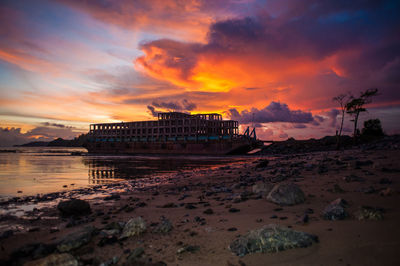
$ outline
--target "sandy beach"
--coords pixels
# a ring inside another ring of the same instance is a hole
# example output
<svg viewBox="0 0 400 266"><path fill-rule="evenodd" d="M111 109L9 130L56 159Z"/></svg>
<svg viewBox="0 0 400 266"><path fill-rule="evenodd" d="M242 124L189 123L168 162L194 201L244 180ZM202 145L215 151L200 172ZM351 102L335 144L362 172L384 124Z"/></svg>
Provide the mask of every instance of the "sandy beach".
<svg viewBox="0 0 400 266"><path fill-rule="evenodd" d="M398 150L355 150L320 152L270 157L251 157L246 161L205 169L162 175L142 187L138 181L97 187L90 189L82 189L75 193L58 194L50 198L48 207L27 212L23 216L1 215L1 224L15 225L13 232L3 232L0 240L2 265L48 265L52 259L67 265L137 265L399 265L400 235L399 223L400 219L399 192L400 155ZM272 224L318 236L318 241L305 248L294 248L277 252L260 252L237 256L229 247L232 242L251 231ZM263 192L263 188L278 186L284 184L295 184L304 192L305 201L289 206L282 206L267 199L270 188ZM66 201L72 197L86 199L92 211L81 215L62 216L54 201ZM323 211L330 203L339 198L346 202L344 206L347 216L338 220L324 219ZM140 217L146 228L136 234L126 237L121 237L128 221ZM359 214L363 205L379 211L378 219L360 218ZM82 237L82 232L86 234L86 239L61 251L60 244ZM2 204L1 208L6 209L12 206L28 204L21 199ZM89 190L97 192L90 197Z"/></svg>

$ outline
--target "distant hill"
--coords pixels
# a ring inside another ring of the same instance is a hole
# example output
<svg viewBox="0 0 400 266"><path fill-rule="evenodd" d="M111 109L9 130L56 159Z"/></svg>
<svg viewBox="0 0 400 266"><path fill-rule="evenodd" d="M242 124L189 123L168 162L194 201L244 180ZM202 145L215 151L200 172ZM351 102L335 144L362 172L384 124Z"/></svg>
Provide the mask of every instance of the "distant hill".
<svg viewBox="0 0 400 266"><path fill-rule="evenodd" d="M86 134L82 134L77 137L71 140L65 140L61 138L58 138L52 141L47 142L43 141L35 141L20 145L15 145L13 146L20 147L83 147L85 142L87 141L88 135Z"/></svg>

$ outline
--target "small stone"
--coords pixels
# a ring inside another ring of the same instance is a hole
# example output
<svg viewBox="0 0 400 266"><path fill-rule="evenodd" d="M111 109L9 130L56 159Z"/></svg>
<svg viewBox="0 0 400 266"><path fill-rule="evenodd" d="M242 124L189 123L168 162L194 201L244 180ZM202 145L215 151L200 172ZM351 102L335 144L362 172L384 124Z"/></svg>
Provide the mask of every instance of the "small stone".
<svg viewBox="0 0 400 266"><path fill-rule="evenodd" d="M338 199L332 202L327 206L325 208L323 211L323 218L327 220L342 220L348 217L348 214L345 209L343 204L339 203L341 202L340 200L342 199Z"/></svg>
<svg viewBox="0 0 400 266"><path fill-rule="evenodd" d="M177 252L177 254L181 254L186 252L190 252L193 253L199 250L200 249L199 246L197 246L187 245L183 247L178 249Z"/></svg>
<svg viewBox="0 0 400 266"><path fill-rule="evenodd" d="M204 211L203 212L204 214L208 214L209 215L214 214L214 211L210 208L208 209L207 209Z"/></svg>
<svg viewBox="0 0 400 266"><path fill-rule="evenodd" d="M235 208L231 208L230 207L229 212L233 213L240 212L240 209Z"/></svg>
<svg viewBox="0 0 400 266"><path fill-rule="evenodd" d="M162 217L160 222L153 231L155 233L165 233L163 234L170 232L173 228L172 224L169 220L164 217Z"/></svg>
<svg viewBox="0 0 400 266"><path fill-rule="evenodd" d="M139 235L144 232L145 232L146 228L146 224L145 221L140 217L136 217L138 218L133 218L128 221L125 225L121 234L120 239L124 239L129 237Z"/></svg>
<svg viewBox="0 0 400 266"><path fill-rule="evenodd" d="M379 208L367 206L362 206L359 210L355 215L358 220L382 220L383 218L384 209L383 208Z"/></svg>
<svg viewBox="0 0 400 266"><path fill-rule="evenodd" d="M233 227L229 228L228 227L227 231L232 231L230 232L234 231L237 231L237 228Z"/></svg>

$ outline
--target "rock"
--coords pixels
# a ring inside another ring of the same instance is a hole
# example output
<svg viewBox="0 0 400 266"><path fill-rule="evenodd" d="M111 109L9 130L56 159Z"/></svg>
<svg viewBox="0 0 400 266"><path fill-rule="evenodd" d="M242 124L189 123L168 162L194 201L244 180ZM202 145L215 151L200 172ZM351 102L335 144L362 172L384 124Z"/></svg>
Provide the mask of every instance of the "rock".
<svg viewBox="0 0 400 266"><path fill-rule="evenodd" d="M124 239L133 236L138 235L142 233L146 230L146 224L144 220L140 217L138 217L136 218L130 219L125 225L122 232L120 239Z"/></svg>
<svg viewBox="0 0 400 266"><path fill-rule="evenodd" d="M185 206L186 209L196 209L197 207L191 203L187 203Z"/></svg>
<svg viewBox="0 0 400 266"><path fill-rule="evenodd" d="M273 188L274 185L271 183L259 183L261 184L256 184L252 186L252 192L256 194L263 196L261 197L266 197Z"/></svg>
<svg viewBox="0 0 400 266"><path fill-rule="evenodd" d="M121 198L119 194L115 193L111 194L111 195L104 198L105 201L114 200L119 200Z"/></svg>
<svg viewBox="0 0 400 266"><path fill-rule="evenodd" d="M59 203L57 207L63 216L74 216L87 215L91 213L91 210L90 205L87 201L78 199L73 199L71 200L63 201Z"/></svg>
<svg viewBox="0 0 400 266"><path fill-rule="evenodd" d="M343 200L339 198L332 202L327 206L324 209L322 214L324 219L329 220L342 220L349 216L345 209L344 200Z"/></svg>
<svg viewBox="0 0 400 266"><path fill-rule="evenodd" d="M259 160L256 166L256 168L264 168L268 166L269 162L269 160L265 159L261 160Z"/></svg>
<svg viewBox="0 0 400 266"><path fill-rule="evenodd" d="M94 233L95 233L96 229L92 226L88 226L77 232L70 234L65 237L59 242L57 246L57 250L60 252L68 252L72 250L74 250L90 242Z"/></svg>
<svg viewBox="0 0 400 266"><path fill-rule="evenodd" d="M333 193L343 193L346 191L344 190L337 184L335 184L332 190Z"/></svg>
<svg viewBox="0 0 400 266"><path fill-rule="evenodd" d="M355 217L359 220L382 220L383 218L384 209L383 208L379 208L367 206L363 206L358 210L360 211L356 212Z"/></svg>
<svg viewBox="0 0 400 266"><path fill-rule="evenodd" d="M352 175L349 175L343 178L344 181L349 182L364 182L365 180L364 178L356 176L357 175L350 174Z"/></svg>
<svg viewBox="0 0 400 266"><path fill-rule="evenodd" d="M379 194L382 196L390 196L392 194L392 190L391 188L387 188L381 191L380 192Z"/></svg>
<svg viewBox="0 0 400 266"><path fill-rule="evenodd" d="M36 243L31 243L23 246L13 251L11 255L12 260L18 260L25 257L30 257L34 259L38 259L48 255L54 252L55 248L56 248L54 244Z"/></svg>
<svg viewBox="0 0 400 266"><path fill-rule="evenodd" d="M140 247L136 248L129 254L127 258L127 262L134 262L144 254L144 252L145 252L143 247Z"/></svg>
<svg viewBox="0 0 400 266"><path fill-rule="evenodd" d="M61 253L63 254L52 254L44 258L26 263L25 262L24 266L56 266L54 265L61 266L78 266L78 262L71 254L65 253Z"/></svg>
<svg viewBox="0 0 400 266"><path fill-rule="evenodd" d="M229 245L229 249L238 256L242 256L253 253L268 253L281 251L293 248L308 247L314 242L318 242L318 237L314 235L298 231L295 231L291 229L277 226L278 225L271 225L265 226L259 229L251 231L244 236L242 236L236 239Z"/></svg>
<svg viewBox="0 0 400 266"><path fill-rule="evenodd" d="M208 209L207 209L204 211L203 212L204 214L208 214L209 215L214 214L213 210L210 208Z"/></svg>
<svg viewBox="0 0 400 266"><path fill-rule="evenodd" d="M240 209L235 208L231 208L230 207L229 212L233 213L240 212Z"/></svg>
<svg viewBox="0 0 400 266"><path fill-rule="evenodd" d="M200 249L199 246L197 246L187 245L183 247L178 249L177 252L177 254L181 254L186 252L190 252L193 253L199 250Z"/></svg>
<svg viewBox="0 0 400 266"><path fill-rule="evenodd" d="M0 240L3 239L5 239L13 235L14 233L14 231L12 230L7 230L3 232L0 234Z"/></svg>
<svg viewBox="0 0 400 266"><path fill-rule="evenodd" d="M169 220L164 217L162 217L160 222L153 231L155 233L165 233L163 234L170 232L173 228L172 224Z"/></svg>
<svg viewBox="0 0 400 266"><path fill-rule="evenodd" d="M293 183L289 183L285 184L279 184L275 185L268 195L267 200L280 205L293 205L301 203L305 201L305 196L303 192L299 187L299 186Z"/></svg>
<svg viewBox="0 0 400 266"><path fill-rule="evenodd" d="M356 161L355 163L355 167L358 168L363 167L361 166L366 166L373 165L373 161L369 160L365 160L367 161Z"/></svg>
<svg viewBox="0 0 400 266"><path fill-rule="evenodd" d="M381 178L379 182L381 184L391 184L392 182L390 179L386 178Z"/></svg>
<svg viewBox="0 0 400 266"><path fill-rule="evenodd" d="M162 206L160 207L163 208L174 208L179 207L174 203L169 203L165 204Z"/></svg>

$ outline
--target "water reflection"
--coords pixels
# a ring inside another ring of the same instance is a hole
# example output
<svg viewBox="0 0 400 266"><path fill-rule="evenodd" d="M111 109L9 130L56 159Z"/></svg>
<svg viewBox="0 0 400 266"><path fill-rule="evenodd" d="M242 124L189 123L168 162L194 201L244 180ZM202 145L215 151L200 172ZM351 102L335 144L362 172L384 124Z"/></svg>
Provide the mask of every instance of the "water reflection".
<svg viewBox="0 0 400 266"><path fill-rule="evenodd" d="M182 170L204 167L232 162L245 159L238 157L215 157L193 156L169 156L165 157L149 156L71 156L71 152L81 152L86 150L78 148L15 148L18 152L0 153L0 197L33 195L71 189L93 185L105 184L122 180L139 178Z"/></svg>

